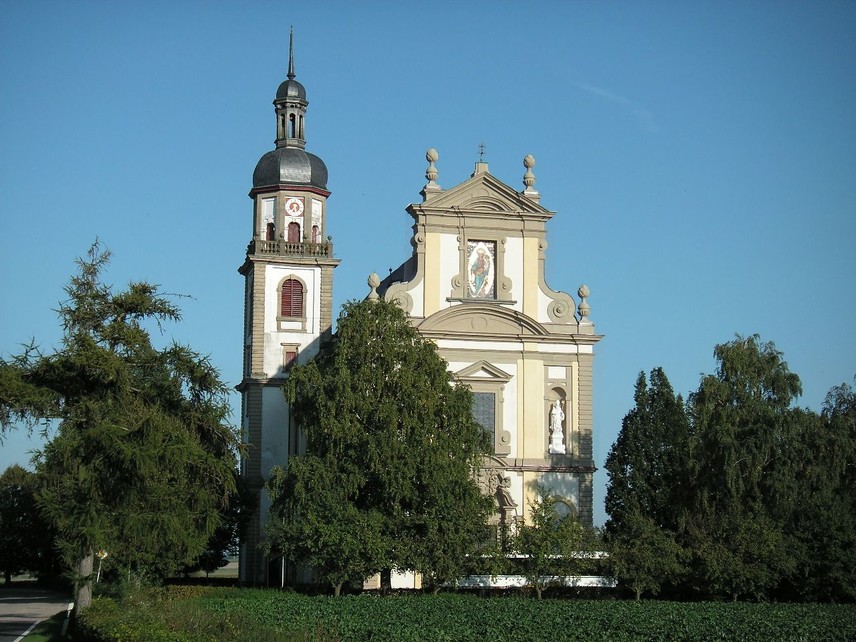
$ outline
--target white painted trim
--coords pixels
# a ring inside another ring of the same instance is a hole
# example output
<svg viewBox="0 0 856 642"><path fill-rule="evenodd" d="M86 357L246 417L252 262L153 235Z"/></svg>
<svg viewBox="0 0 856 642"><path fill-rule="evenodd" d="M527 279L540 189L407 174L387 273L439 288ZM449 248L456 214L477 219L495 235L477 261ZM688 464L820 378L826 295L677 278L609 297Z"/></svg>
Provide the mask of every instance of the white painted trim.
<svg viewBox="0 0 856 642"><path fill-rule="evenodd" d="M529 581L522 575L499 575L495 576L483 575L472 575L458 580L455 584L458 588L523 588L529 585ZM617 580L613 578L602 576L541 576L540 581L543 585L548 584L552 586L610 588L616 588Z"/></svg>

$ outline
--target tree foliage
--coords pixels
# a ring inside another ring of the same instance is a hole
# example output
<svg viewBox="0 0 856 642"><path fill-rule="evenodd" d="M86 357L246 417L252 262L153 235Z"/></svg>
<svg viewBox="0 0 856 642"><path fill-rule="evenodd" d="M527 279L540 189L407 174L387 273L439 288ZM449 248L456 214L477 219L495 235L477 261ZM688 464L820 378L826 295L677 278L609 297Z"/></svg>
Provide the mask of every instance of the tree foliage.
<svg viewBox="0 0 856 642"><path fill-rule="evenodd" d="M643 515L653 520L659 527L676 531L680 517L681 495L686 488L689 447L689 422L680 397L675 395L664 371L659 367L650 372L650 386L643 372L638 375L634 396L636 405L624 418L620 432L606 459L605 467L611 478L606 497L606 509L610 516L607 526L607 533L618 533L625 522Z"/></svg>
<svg viewBox="0 0 856 642"><path fill-rule="evenodd" d="M52 530L42 517L36 504L37 485L38 481L36 475L18 465L13 465L6 469L0 477L0 570L3 574L6 584L10 582L12 576L26 571L37 574L50 574L55 562Z"/></svg>
<svg viewBox="0 0 856 642"><path fill-rule="evenodd" d="M658 526L653 519L637 511L626 516L620 527L610 535L609 542L610 568L619 582L633 591L638 602L644 592L655 596L665 583L678 581L684 575L683 550L676 540L674 531Z"/></svg>
<svg viewBox="0 0 856 642"><path fill-rule="evenodd" d="M539 495L530 505L530 522L519 525L513 539L513 550L521 556L523 573L529 584L535 589L537 598L541 600L544 589L563 581L565 576L580 575L589 567L592 534L585 529L573 513L560 514L557 510L557 500L540 488Z"/></svg>
<svg viewBox="0 0 856 642"><path fill-rule="evenodd" d="M804 456L800 464L801 473L792 512L792 533L801 553L803 562L794 577L793 589L796 594L812 599L856 601L856 477L856 393L851 386L845 383L831 389L825 400L821 416L813 418L804 439Z"/></svg>
<svg viewBox="0 0 856 642"><path fill-rule="evenodd" d="M227 499L220 508L220 523L209 537L204 549L194 562L182 570L186 574L202 571L208 574L228 564L229 557L238 555L240 542L249 523L253 508L253 497L237 467L233 472L235 490L229 492Z"/></svg>
<svg viewBox="0 0 856 642"><path fill-rule="evenodd" d="M471 416L471 394L465 386L454 382L434 344L423 339L394 303L365 301L345 304L332 342L312 362L292 369L284 390L306 438L307 454L290 459L288 471L275 476L270 487L276 498L270 533L274 542L293 559L318 567L334 585L343 578L363 577L387 567L419 571L434 587L461 574L468 553L475 551L485 536L484 523L492 502L480 494L471 474L487 450L487 436ZM352 537L348 544L354 568L333 568L329 563L337 552L322 550L323 546L338 546L341 536ZM302 529L304 520L314 520L331 538Z"/></svg>
<svg viewBox="0 0 856 642"><path fill-rule="evenodd" d="M629 538L645 519L685 549L690 562L682 581L699 591L738 598L801 597L808 599L856 599L856 502L852 490L856 481L856 405L851 387L843 384L830 391L821 414L794 406L802 385L773 344L753 335L715 346L716 372L702 377L698 389L689 396L686 417L676 410L676 400L660 370L652 371L650 390L642 375L636 385L636 408L627 415L606 464L611 477L607 494L608 532L618 546L617 558L627 553L621 542L654 552L656 538L645 544L648 527L640 530L634 544ZM635 570L644 572L645 551L638 551Z"/></svg>
<svg viewBox="0 0 856 642"><path fill-rule="evenodd" d="M180 319L180 310L149 283L133 282L117 293L100 279L111 255L96 242L65 289L68 299L60 305L59 314L64 334L60 348L46 356L33 349L0 364L3 385L1 418L7 423L22 418L34 423L47 417L60 419L57 432L37 457L37 472L41 480L38 502L57 531L57 542L70 566L86 560L84 575L88 575L94 550L108 550L114 562L160 578L195 560L220 522L220 509L234 485L236 435L227 425L227 390L209 359L175 342L160 350L153 345L149 328ZM89 578L78 577L84 587Z"/></svg>
<svg viewBox="0 0 856 642"><path fill-rule="evenodd" d="M311 567L318 578L333 586L335 595L339 595L344 584L348 582L360 585L364 579L388 565L389 545L384 527L384 517L378 509L359 507L344 489L334 461L311 454L293 458L287 471L279 467L275 468L268 486L273 492L274 516L267 528L269 552L284 555L293 561Z"/></svg>
<svg viewBox="0 0 856 642"><path fill-rule="evenodd" d="M790 371L782 355L771 342L763 343L756 335L716 346L714 354L718 361L717 373L702 378L698 390L691 395L688 406L692 420L694 437L691 477L692 496L687 512L689 542L695 552L697 572L709 590L735 597L743 593L756 597L770 593L793 569L793 548L780 517L794 471L789 465L799 432L800 421L791 405L802 390L798 376Z"/></svg>

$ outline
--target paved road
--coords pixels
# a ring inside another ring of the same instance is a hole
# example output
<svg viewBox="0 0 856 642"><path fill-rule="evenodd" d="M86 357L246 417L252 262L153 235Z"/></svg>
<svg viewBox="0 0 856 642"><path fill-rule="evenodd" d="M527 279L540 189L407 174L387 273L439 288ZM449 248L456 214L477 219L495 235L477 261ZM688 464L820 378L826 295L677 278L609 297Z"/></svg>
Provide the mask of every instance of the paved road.
<svg viewBox="0 0 856 642"><path fill-rule="evenodd" d="M33 587L11 587L0 587L0 642L14 642L36 622L50 617L61 611L65 611L71 598L65 594L50 590Z"/></svg>

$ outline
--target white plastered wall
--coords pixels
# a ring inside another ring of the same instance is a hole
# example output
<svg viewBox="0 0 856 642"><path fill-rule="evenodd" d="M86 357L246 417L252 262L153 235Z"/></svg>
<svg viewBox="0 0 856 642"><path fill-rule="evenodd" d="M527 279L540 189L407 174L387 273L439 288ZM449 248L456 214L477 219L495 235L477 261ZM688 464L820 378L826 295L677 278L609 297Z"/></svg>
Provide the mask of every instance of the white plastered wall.
<svg viewBox="0 0 856 642"><path fill-rule="evenodd" d="M261 446L261 474L267 481L271 467L276 466L287 466L288 444L289 409L282 390L279 386L265 387L262 391L262 422L263 426Z"/></svg>
<svg viewBox="0 0 856 642"><path fill-rule="evenodd" d="M438 309L443 309L449 307L449 303L445 300L450 296L452 289L452 279L460 273L459 244L456 235L448 234L442 234L440 237L440 258L438 302Z"/></svg>
<svg viewBox="0 0 856 642"><path fill-rule="evenodd" d="M283 344L298 346L299 362L304 363L318 351L317 338L320 334L320 299L319 295L321 268L313 267L286 267L269 264L266 268L265 283L265 308L267 312L264 324L265 351L264 356L264 372L269 376L282 375L283 355ZM301 280L306 287L305 302L306 319L305 326L299 321L286 322L281 331L278 326L277 315L279 308L279 296L278 287L281 281L289 276L293 276Z"/></svg>
<svg viewBox="0 0 856 642"><path fill-rule="evenodd" d="M262 390L262 421L263 429L261 433L261 476L266 480L270 479L270 471L276 465L284 467L288 465L288 440L289 410L282 389L277 387L267 387ZM260 496L260 521L262 532L269 519L271 501L266 490L262 489Z"/></svg>
<svg viewBox="0 0 856 642"><path fill-rule="evenodd" d="M512 297L516 302L510 307L517 311L523 311L524 288L532 285L524 283L523 260L523 239L518 237L513 238L508 238L505 245L504 265L505 275L511 280L512 286Z"/></svg>
<svg viewBox="0 0 856 642"><path fill-rule="evenodd" d="M548 313L548 309L552 299L546 295L536 283L535 287L538 287L537 321L541 323L550 323L551 321Z"/></svg>
<svg viewBox="0 0 856 642"><path fill-rule="evenodd" d="M545 472L541 476L539 481L542 491L550 496L556 496L561 499L571 502L575 511L579 511L579 479L572 473Z"/></svg>

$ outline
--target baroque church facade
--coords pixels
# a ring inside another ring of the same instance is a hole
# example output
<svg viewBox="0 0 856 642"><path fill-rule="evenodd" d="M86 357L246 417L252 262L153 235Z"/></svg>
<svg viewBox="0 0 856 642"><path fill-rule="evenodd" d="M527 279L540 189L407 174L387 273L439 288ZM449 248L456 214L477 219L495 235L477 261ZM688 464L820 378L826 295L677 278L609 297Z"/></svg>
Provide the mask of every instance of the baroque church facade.
<svg viewBox="0 0 856 642"><path fill-rule="evenodd" d="M472 388L474 418L492 435L493 451L476 475L483 491L497 499L493 523L511 525L526 518L530 502L541 492L555 497L561 510L577 514L583 524L592 524L592 370L595 344L601 339L588 317L587 286L577 289L578 300L564 292L550 289L545 280L547 241L546 225L554 213L542 207L535 185L533 157L524 158L523 191L517 191L490 174L487 163L478 162L470 179L445 190L438 184L437 151L427 152L428 167L421 202L406 207L413 220L410 257L384 279L370 276L371 297L381 297L402 307L421 334L435 343L455 377ZM243 440L246 446L241 472L256 497L255 511L241 547L239 579L249 585L279 584L286 571L267 559L260 547L271 504L263 487L274 465L286 466L289 458L303 450L302 438L281 389L291 364L310 361L331 334L333 273L338 264L327 228L327 169L320 158L306 151L306 89L296 80L291 50L287 79L279 85L275 99L276 147L262 156L254 172L250 196L253 202L252 235L240 273L245 279L244 366L241 385Z"/></svg>

